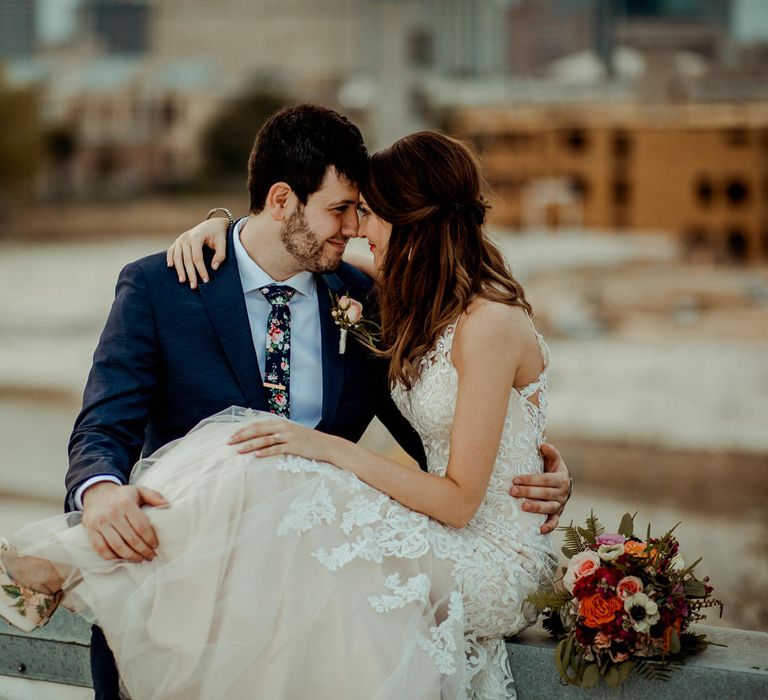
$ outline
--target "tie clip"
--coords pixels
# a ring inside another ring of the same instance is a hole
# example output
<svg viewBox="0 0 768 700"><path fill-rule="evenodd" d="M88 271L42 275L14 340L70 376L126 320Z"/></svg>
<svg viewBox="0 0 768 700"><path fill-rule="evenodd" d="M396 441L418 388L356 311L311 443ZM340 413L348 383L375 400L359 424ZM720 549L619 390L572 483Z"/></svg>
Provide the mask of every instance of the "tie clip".
<svg viewBox="0 0 768 700"><path fill-rule="evenodd" d="M263 386L271 389L284 391L286 388L284 385L265 382L264 381Z"/></svg>

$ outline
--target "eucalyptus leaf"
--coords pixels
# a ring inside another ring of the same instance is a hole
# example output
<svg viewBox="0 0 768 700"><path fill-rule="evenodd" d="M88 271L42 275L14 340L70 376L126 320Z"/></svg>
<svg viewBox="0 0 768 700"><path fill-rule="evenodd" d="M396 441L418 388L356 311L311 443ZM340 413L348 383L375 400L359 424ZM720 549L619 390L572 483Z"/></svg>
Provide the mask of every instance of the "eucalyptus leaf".
<svg viewBox="0 0 768 700"><path fill-rule="evenodd" d="M681 649L681 645L680 638L676 630L673 629L671 632L670 643L670 653L674 655L679 653Z"/></svg>
<svg viewBox="0 0 768 700"><path fill-rule="evenodd" d="M618 530L619 533L627 538L631 538L633 535L633 531L634 527L633 522L633 516L626 512L622 517Z"/></svg>
<svg viewBox="0 0 768 700"><path fill-rule="evenodd" d="M620 678L620 682L624 682L629 675L633 667L633 661L628 660L621 663L618 668Z"/></svg>
<svg viewBox="0 0 768 700"><path fill-rule="evenodd" d="M604 677L606 684L613 688L617 688L621 682L620 674L616 666L611 665L608 669Z"/></svg>
<svg viewBox="0 0 768 700"><path fill-rule="evenodd" d="M599 683L600 675L599 670L597 665L593 663L587 666L583 673L581 685L586 688L590 688L595 686Z"/></svg>
<svg viewBox="0 0 768 700"><path fill-rule="evenodd" d="M562 639L557 645L555 649L555 663L558 671L562 679L567 679L564 663L564 652L566 648L567 639Z"/></svg>
<svg viewBox="0 0 768 700"><path fill-rule="evenodd" d="M687 596L695 598L702 598L706 596L706 590L703 582L696 580L689 580L683 582L684 591Z"/></svg>

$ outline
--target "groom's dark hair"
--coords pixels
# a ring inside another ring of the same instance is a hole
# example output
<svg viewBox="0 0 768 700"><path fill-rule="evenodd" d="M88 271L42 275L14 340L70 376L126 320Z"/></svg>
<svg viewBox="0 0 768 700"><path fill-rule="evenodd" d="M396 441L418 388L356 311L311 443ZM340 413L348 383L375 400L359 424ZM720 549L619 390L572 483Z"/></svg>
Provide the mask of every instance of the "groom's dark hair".
<svg viewBox="0 0 768 700"><path fill-rule="evenodd" d="M310 104L303 104L280 110L269 118L258 132L249 158L248 169L248 185L250 196L250 211L259 213L264 207L269 190L274 183L282 181L290 185L303 205L310 195L320 189L328 167L333 166L337 172L354 184L359 185L366 179L368 154L359 129L345 117L330 109Z"/></svg>

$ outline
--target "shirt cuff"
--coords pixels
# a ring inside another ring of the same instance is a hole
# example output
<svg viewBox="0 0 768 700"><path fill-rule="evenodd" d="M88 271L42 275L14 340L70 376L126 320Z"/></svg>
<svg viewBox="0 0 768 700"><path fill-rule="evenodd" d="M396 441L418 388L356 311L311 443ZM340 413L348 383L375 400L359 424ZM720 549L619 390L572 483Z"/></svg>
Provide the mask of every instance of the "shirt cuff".
<svg viewBox="0 0 768 700"><path fill-rule="evenodd" d="M74 496L74 503L76 510L83 511L83 504L82 497L85 491L91 486L97 483L104 482L111 482L120 485L124 485L122 481L113 475L98 475L88 479L76 489Z"/></svg>

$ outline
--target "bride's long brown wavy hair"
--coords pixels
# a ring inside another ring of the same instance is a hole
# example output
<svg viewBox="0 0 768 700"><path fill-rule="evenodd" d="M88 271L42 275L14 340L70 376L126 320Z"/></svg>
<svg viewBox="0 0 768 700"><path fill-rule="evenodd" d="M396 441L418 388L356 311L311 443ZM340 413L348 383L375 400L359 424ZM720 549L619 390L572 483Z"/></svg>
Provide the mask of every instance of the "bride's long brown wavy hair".
<svg viewBox="0 0 768 700"><path fill-rule="evenodd" d="M437 132L423 131L409 135L371 157L369 177L363 188L365 199L375 215L392 224L392 233L385 253L379 285L382 332L381 354L390 358L389 380L402 382L409 390L419 377L418 360L432 348L448 325L456 321L477 296L532 311L521 286L511 274L500 251L484 232L487 207L481 191L483 183L477 159L463 143Z"/></svg>

